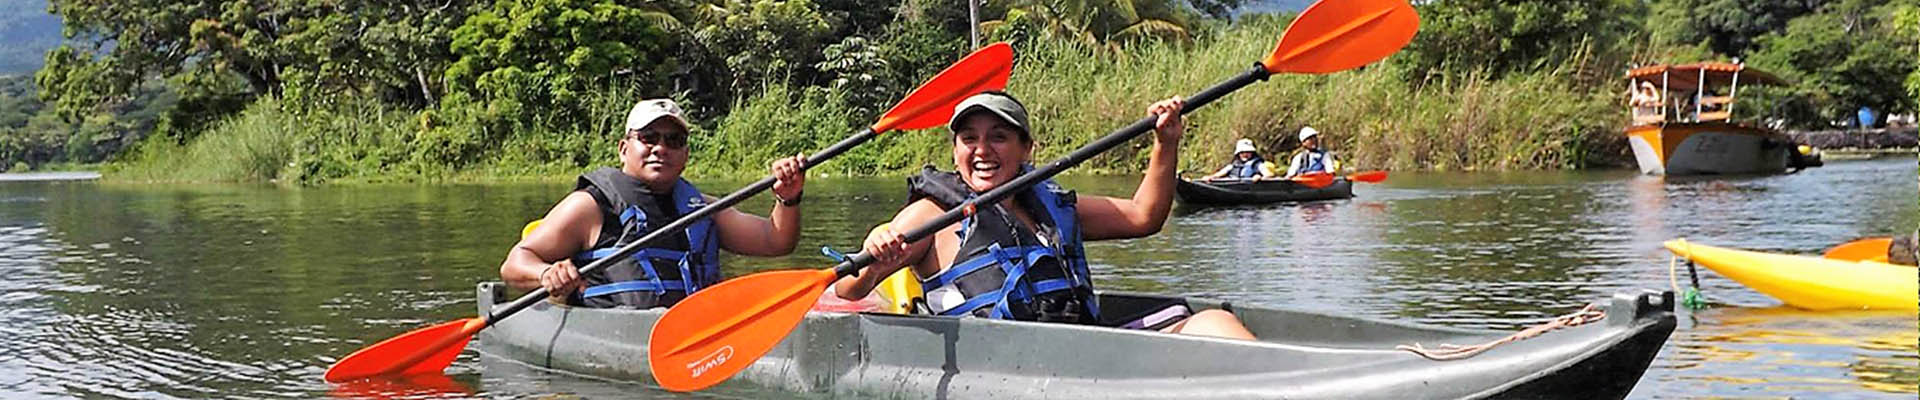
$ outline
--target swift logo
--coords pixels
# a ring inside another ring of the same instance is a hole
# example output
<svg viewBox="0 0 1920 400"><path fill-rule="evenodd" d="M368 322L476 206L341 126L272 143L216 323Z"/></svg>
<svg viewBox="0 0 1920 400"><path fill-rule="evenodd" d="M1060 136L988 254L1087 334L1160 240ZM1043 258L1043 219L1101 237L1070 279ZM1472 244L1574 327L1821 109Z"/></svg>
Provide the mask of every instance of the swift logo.
<svg viewBox="0 0 1920 400"><path fill-rule="evenodd" d="M697 378L712 368L725 363L730 360L734 350L730 345L722 347L716 351L687 364L687 367L690 371L692 377Z"/></svg>

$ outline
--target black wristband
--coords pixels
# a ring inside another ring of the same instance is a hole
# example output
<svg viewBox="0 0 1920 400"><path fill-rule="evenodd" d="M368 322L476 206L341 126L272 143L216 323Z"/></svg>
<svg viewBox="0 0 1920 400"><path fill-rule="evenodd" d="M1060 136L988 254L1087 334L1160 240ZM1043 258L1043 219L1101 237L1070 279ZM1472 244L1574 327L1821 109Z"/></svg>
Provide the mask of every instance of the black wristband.
<svg viewBox="0 0 1920 400"><path fill-rule="evenodd" d="M800 191L792 199L781 198L777 193L773 195L781 206L791 207L798 206L802 201L804 195L804 191Z"/></svg>

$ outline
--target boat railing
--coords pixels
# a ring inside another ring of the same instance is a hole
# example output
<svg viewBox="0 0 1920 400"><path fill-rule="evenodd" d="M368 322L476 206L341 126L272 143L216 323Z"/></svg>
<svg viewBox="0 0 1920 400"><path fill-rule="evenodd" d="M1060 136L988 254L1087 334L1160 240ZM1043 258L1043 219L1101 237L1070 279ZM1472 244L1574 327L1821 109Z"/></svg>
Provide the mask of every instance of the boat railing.
<svg viewBox="0 0 1920 400"><path fill-rule="evenodd" d="M1650 125L1670 123L1691 123L1732 120L1735 99L1741 86L1741 73L1745 66L1736 60L1730 69L1721 63L1710 78L1708 63L1678 66L1656 66L1659 75L1653 75L1649 71L1629 74L1628 91L1633 125ZM1766 84L1769 78L1762 72L1761 83ZM1674 76L1675 71L1684 75ZM1718 93L1723 86L1724 94Z"/></svg>

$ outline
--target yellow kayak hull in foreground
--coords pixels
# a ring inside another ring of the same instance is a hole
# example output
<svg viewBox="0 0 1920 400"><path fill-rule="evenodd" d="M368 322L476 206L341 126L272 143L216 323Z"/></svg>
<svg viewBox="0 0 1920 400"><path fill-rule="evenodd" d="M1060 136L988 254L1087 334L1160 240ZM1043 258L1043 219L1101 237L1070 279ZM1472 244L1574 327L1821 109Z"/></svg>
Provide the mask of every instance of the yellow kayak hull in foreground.
<svg viewBox="0 0 1920 400"><path fill-rule="evenodd" d="M1775 254L1724 248L1674 240L1663 243L1668 250L1755 290L1773 297L1793 307L1812 310L1920 310L1920 268L1869 261L1854 262L1804 256Z"/></svg>

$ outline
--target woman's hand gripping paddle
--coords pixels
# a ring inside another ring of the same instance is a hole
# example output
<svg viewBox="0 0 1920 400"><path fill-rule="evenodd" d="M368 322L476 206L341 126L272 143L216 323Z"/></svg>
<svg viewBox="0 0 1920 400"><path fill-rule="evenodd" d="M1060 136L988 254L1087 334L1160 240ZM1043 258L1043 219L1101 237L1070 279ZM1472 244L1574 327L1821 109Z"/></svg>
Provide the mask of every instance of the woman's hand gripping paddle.
<svg viewBox="0 0 1920 400"><path fill-rule="evenodd" d="M885 114L873 125L809 157L802 169L818 165L880 134L894 130L924 129L939 126L949 120L952 107L967 96L983 91L1003 89L1010 75L1013 55L1010 44L997 43L978 50L954 64L908 95ZM341 382L383 375L401 375L440 371L450 364L475 333L544 299L549 295L544 288L527 293L514 302L485 316L452 321L406 333L359 350L334 363L323 376L328 382ZM581 268L579 273L589 273L628 256L670 234L678 234L689 225L772 187L774 179L769 177L737 191L677 220L622 248L614 254Z"/></svg>
<svg viewBox="0 0 1920 400"><path fill-rule="evenodd" d="M677 391L699 390L722 382L755 362L794 329L827 286L839 277L851 275L874 259L863 251L830 269L765 272L732 279L693 294L673 307L656 322L649 341L649 366L656 381L665 389ZM1249 71L1207 89L1186 100L1184 115L1222 96L1275 73L1328 73L1359 67L1390 55L1408 43L1418 28L1418 16L1405 0L1326 0L1309 7L1292 23L1272 54ZM953 209L904 235L908 242L922 239L970 214L974 204L992 204L1152 129L1156 116L1148 116L1081 149L1054 163L1030 172Z"/></svg>

